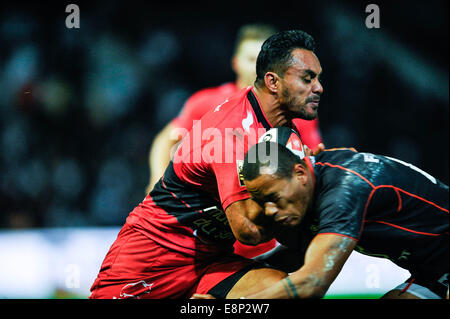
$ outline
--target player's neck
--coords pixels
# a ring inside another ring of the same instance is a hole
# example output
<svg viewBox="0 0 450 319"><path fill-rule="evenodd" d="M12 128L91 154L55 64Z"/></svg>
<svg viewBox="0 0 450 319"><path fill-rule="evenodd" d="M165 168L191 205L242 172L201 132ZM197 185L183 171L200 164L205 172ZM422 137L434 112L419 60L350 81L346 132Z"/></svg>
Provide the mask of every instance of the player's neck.
<svg viewBox="0 0 450 319"><path fill-rule="evenodd" d="M263 88L259 88L255 87L254 91L260 103L261 108L270 124L274 127L285 126L289 126L291 122L287 115L285 111L283 111L280 104L273 94L272 94Z"/></svg>

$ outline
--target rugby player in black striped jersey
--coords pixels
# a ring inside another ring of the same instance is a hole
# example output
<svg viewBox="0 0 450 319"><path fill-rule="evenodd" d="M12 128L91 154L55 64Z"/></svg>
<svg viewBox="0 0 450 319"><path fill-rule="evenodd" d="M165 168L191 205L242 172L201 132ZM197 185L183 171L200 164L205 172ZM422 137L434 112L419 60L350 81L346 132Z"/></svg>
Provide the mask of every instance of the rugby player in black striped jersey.
<svg viewBox="0 0 450 319"><path fill-rule="evenodd" d="M267 141L253 146L246 155L243 167L244 182L253 199L264 208L266 216L271 217L275 225L276 238L282 244L264 256L271 266L282 269L291 274L275 284L257 293L242 297L249 298L318 298L323 297L343 266L353 250L369 255L386 258L410 272L411 276L407 281L385 294L382 298L418 299L429 299L448 298L449 246L449 187L432 176L411 164L393 158L348 150L325 151L315 156L306 157L302 160L286 147L286 141ZM271 136L290 136L279 132L290 128L274 128L265 133ZM195 298L209 298L196 294Z"/></svg>

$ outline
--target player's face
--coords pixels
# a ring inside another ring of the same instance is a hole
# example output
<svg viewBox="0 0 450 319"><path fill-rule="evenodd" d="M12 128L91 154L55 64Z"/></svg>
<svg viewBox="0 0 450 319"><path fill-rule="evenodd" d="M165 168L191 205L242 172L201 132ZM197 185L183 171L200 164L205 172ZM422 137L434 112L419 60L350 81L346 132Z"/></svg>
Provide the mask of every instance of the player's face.
<svg viewBox="0 0 450 319"><path fill-rule="evenodd" d="M299 225L311 202L311 196L307 187L296 178L295 173L291 179L284 178L280 178L267 174L263 174L251 181L245 181L245 185L255 201L264 208L266 216L272 218L274 222L281 226L295 227Z"/></svg>
<svg viewBox="0 0 450 319"><path fill-rule="evenodd" d="M236 54L233 59L233 69L243 86L248 86L253 85L256 78L256 61L262 45L264 41L256 40L244 40L240 45Z"/></svg>
<svg viewBox="0 0 450 319"><path fill-rule="evenodd" d="M305 49L296 49L291 52L292 58L291 64L287 69L285 73L280 79L281 85L280 104L286 108L292 115L292 117L299 117L306 120L311 120L317 117L320 97L323 92L323 88L319 80L322 70L319 60L313 52Z"/></svg>

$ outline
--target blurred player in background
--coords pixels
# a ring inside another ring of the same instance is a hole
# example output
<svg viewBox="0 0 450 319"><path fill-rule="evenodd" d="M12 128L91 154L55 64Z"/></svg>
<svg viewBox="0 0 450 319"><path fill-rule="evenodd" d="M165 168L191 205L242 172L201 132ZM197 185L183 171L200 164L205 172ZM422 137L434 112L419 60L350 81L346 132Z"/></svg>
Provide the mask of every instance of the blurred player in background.
<svg viewBox="0 0 450 319"><path fill-rule="evenodd" d="M265 142L252 146L244 161L243 174L245 184L253 199L263 206L267 215L283 230L277 238L282 242L287 241L287 246L295 247L290 253L304 252L300 259L302 266L275 285L247 298L300 298L323 297L354 249L364 254L388 259L411 273L411 277L404 283L387 293L383 298L408 299L445 299L448 293L449 251L449 188L434 177L412 165L393 158L366 153L360 153L348 150L326 151L314 157L306 157L302 160L285 147L287 141ZM272 260L279 263L281 257L273 251ZM286 227L290 227L294 236L288 239ZM276 131L291 129L277 127ZM275 249L283 250L281 245Z"/></svg>
<svg viewBox="0 0 450 319"><path fill-rule="evenodd" d="M256 60L262 44L270 36L276 32L275 28L269 25L261 24L243 25L238 32L235 44L231 65L236 77L235 82L229 82L216 87L203 89L193 94L186 102L180 114L165 127L155 138L151 147L149 158L150 181L146 189L147 194L151 191L162 175L170 161L172 151L182 137L179 132L180 127L185 132L189 131L195 121L200 120L205 113L224 102L226 98L253 84L256 76ZM317 118L310 120L298 118L293 121L301 133L303 143L311 149L316 149L322 142ZM250 246L235 242L235 253L247 257L253 257L272 248L277 243L273 240L257 246Z"/></svg>
<svg viewBox="0 0 450 319"><path fill-rule="evenodd" d="M130 214L103 262L98 276L91 288L91 298L188 298L194 293L210 293L219 298L232 298L257 291L278 281L286 276L284 272L263 266L255 261L232 253L236 239L247 245L257 245L273 239L273 221L265 216L262 207L252 200L243 183L240 169L247 149L257 142L257 137L273 127L286 126L297 129L292 121L296 116L310 120L317 117L319 104L323 89L319 79L322 68L316 55L314 39L308 34L298 29L274 34L265 41L257 58L255 87L247 87L205 114L184 138L161 178L147 197ZM300 137L292 144L298 152L305 153Z"/></svg>

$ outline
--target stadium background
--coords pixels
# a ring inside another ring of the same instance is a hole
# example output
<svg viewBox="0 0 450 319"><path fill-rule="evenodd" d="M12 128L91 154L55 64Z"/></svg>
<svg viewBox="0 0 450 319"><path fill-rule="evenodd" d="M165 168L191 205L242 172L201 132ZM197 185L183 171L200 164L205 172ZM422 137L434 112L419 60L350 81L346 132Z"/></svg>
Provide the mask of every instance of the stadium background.
<svg viewBox="0 0 450 319"><path fill-rule="evenodd" d="M322 135L327 147L352 146L359 150L389 155L414 164L449 184L448 161L448 1L378 1L382 26L378 29L367 29L365 23L367 1L284 1L271 6L263 2L224 2L196 4L189 2L158 4L138 1L54 2L1 2L0 11L0 298L85 298L101 261L127 215L145 196L144 192L149 176L147 161L148 151L155 134L178 113L185 99L196 90L235 79L229 64L236 33L241 24L263 22L272 24L280 30L298 28L313 34L318 44L317 54L324 70L323 79L324 91L319 116ZM374 297L405 279L406 273L385 262L356 255L337 282L346 287L333 286L328 297ZM70 3L79 4L81 14L81 29L65 28L65 7Z"/></svg>

